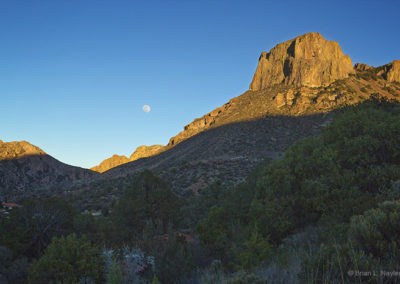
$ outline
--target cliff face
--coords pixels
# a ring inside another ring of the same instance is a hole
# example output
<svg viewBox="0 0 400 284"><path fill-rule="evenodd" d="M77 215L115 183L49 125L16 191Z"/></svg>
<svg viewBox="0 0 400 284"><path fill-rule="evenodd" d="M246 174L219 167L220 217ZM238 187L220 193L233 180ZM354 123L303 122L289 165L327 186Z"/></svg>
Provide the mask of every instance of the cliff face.
<svg viewBox="0 0 400 284"><path fill-rule="evenodd" d="M250 86L250 90L261 90L273 85L282 83L286 85L316 87L328 85L338 79L347 78L350 73L354 73L352 62L349 56L343 54L338 42L328 41L322 37L319 33L309 33L277 45L268 52L263 52L259 59L259 63Z"/></svg>
<svg viewBox="0 0 400 284"><path fill-rule="evenodd" d="M386 79L389 82L400 82L400 61L398 60L394 60L393 62L388 64L381 67L381 71L378 72L378 75L382 75L382 77Z"/></svg>

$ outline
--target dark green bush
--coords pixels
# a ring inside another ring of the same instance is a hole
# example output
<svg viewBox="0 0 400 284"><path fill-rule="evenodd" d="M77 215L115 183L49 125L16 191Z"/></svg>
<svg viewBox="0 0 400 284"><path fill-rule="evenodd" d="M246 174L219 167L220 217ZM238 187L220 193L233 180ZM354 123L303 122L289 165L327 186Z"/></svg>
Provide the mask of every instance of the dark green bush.
<svg viewBox="0 0 400 284"><path fill-rule="evenodd" d="M387 201L379 205L378 208L369 210L362 215L352 217L350 225L349 236L351 241L357 249L362 250L365 254L370 255L376 258L385 259L400 259L400 201Z"/></svg>
<svg viewBox="0 0 400 284"><path fill-rule="evenodd" d="M31 266L29 276L29 283L36 283L40 284L45 283L104 283L104 272L105 266L103 257L100 250L92 245L85 237L79 238L74 234L65 237L54 238L38 261Z"/></svg>
<svg viewBox="0 0 400 284"><path fill-rule="evenodd" d="M183 200L174 194L167 186L165 182L147 170L140 174L126 190L113 210L110 216L116 231L114 235L115 238L114 243L130 242L135 239L139 239L143 236L143 231L149 222L155 228L158 233L163 234L167 232L167 228L170 223L175 229L183 218L180 213L180 208L184 205Z"/></svg>

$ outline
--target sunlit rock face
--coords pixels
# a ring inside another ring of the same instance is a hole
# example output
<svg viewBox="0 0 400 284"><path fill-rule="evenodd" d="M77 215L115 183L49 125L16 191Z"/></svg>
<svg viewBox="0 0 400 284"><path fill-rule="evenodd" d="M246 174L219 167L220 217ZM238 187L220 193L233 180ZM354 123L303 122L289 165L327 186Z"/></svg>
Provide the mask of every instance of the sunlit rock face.
<svg viewBox="0 0 400 284"><path fill-rule="evenodd" d="M279 44L268 52L263 52L259 59L259 63L250 86L250 90L256 91L261 90L273 85L282 83L286 85L314 87L325 86L338 79L347 78L350 73L354 73L353 65L349 56L344 55L338 43L334 41L329 41L325 39L318 33L309 33Z"/></svg>
<svg viewBox="0 0 400 284"><path fill-rule="evenodd" d="M354 69L357 71L361 72L373 69L374 68L366 64L361 63L357 63L354 65Z"/></svg>
<svg viewBox="0 0 400 284"><path fill-rule="evenodd" d="M382 75L387 81L392 82L400 82L400 61L398 60L394 60L393 62L388 64L381 67L381 71L378 72L378 75Z"/></svg>
<svg viewBox="0 0 400 284"><path fill-rule="evenodd" d="M106 171L111 168L118 166L125 163L129 162L129 160L126 156L114 155L113 156L101 162L99 165L92 168L90 169L92 170L100 173Z"/></svg>
<svg viewBox="0 0 400 284"><path fill-rule="evenodd" d="M163 150L164 146L162 145L156 145L148 146L142 145L144 146L139 146L135 151L130 157L129 160L132 161L151 156L155 155L159 153Z"/></svg>
<svg viewBox="0 0 400 284"><path fill-rule="evenodd" d="M9 142L5 143L4 144L2 140L0 140L0 161L5 160L18 159L26 156L41 155L45 155L46 153L39 148L25 141L15 142Z"/></svg>
<svg viewBox="0 0 400 284"><path fill-rule="evenodd" d="M115 155L103 161L97 166L91 168L91 170L102 173L110 169L123 164L143 158L149 157L157 154L163 151L165 146L161 145L144 146L143 144L143 146L139 146L132 154L129 159L125 156Z"/></svg>

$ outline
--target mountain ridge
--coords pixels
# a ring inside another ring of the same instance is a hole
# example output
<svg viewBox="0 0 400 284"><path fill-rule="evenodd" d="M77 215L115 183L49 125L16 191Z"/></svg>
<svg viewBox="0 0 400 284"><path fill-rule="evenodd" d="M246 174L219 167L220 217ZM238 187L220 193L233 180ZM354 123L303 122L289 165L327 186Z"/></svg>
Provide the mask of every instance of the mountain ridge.
<svg viewBox="0 0 400 284"><path fill-rule="evenodd" d="M122 156L115 154L111 157L103 161L97 166L90 168L93 172L94 171L101 173L106 171L111 168L118 166L122 164L137 160L143 158L149 157L150 156L155 155L165 150L165 146L161 145L155 145L149 146L143 145L138 147L137 147L135 151L133 152L129 158L123 155Z"/></svg>
<svg viewBox="0 0 400 284"><path fill-rule="evenodd" d="M204 188L221 179L225 182L239 183L257 162L266 157L276 159L297 139L317 134L330 122L330 114L337 109L347 105L357 104L373 96L381 96L389 100L400 100L400 61L395 61L375 68L362 63L355 64L345 78L339 78L328 84L323 83L319 86L311 86L297 85L297 80L266 85L258 90L249 90L231 100L185 126L183 131L172 137L167 145L139 146L130 157L116 155L102 162L101 167L97 169L101 174L87 170L84 174L78 175L78 179L73 179L67 174L52 173L53 185L59 185L65 181L66 187L73 185L79 191L83 189L88 192L93 192L94 184L113 186L111 181L117 179L127 180L141 170L152 169L163 178L171 182L173 190L183 193ZM13 175L13 171L20 173L25 179L23 185L27 186L29 182L20 166L8 172ZM33 174L32 188L42 186L43 182L36 182ZM307 78L309 63L307 60L304 78ZM288 57L296 58L296 53L290 53ZM283 73L289 79L292 73ZM79 183L92 184L81 187ZM0 183L3 175L0 167ZM319 43L322 39L313 36ZM299 65L297 70L304 70ZM38 175L39 181L44 178ZM58 175L61 182L57 182ZM15 185L10 183L9 188Z"/></svg>
<svg viewBox="0 0 400 284"><path fill-rule="evenodd" d="M170 138L168 144L160 147L159 151L142 156L138 159L155 155L168 150L185 140L203 131L222 124L240 120L221 118L236 112L230 109L239 103L240 97L253 92L254 97L264 90L275 90L281 88L280 92L275 92L272 101L263 101L264 104L273 104L279 110L269 109L270 113L297 115L320 112L339 105L361 101L358 97L353 102L347 101L346 94L330 90L329 86L341 80L348 80L346 88L353 89L365 100L368 96L361 90L371 85L358 82L354 79L356 74L363 76L371 75L383 79L389 83L400 82L400 61L396 60L380 67L372 67L362 63L357 63L353 66L350 56L344 55L338 43L324 39L320 33L308 33L277 45L268 52L262 52L258 64L248 91L201 117L195 119L184 127L183 131ZM129 159L116 155L103 161L99 166L91 168L95 170L101 168L100 172L104 172L112 168L114 164L118 166L133 161ZM244 119L253 119L264 116L267 112L259 110L256 100L249 102L248 106L256 108L254 116L249 115ZM383 92L386 97L397 99L383 89L386 86L373 86L371 90L378 92ZM325 91L320 88L327 88Z"/></svg>
<svg viewBox="0 0 400 284"><path fill-rule="evenodd" d="M0 141L0 197L12 200L21 196L28 197L32 197L37 195L39 191L50 191L53 195L65 188L92 178L99 173L86 169L65 164L59 161L46 153L40 148L25 141L18 141L6 142Z"/></svg>

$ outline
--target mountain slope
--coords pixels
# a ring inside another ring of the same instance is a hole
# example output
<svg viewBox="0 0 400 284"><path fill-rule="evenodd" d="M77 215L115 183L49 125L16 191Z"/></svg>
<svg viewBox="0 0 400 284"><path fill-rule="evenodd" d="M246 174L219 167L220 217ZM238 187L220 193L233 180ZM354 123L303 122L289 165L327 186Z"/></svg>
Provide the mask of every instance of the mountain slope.
<svg viewBox="0 0 400 284"><path fill-rule="evenodd" d="M140 171L147 168L152 170L170 183L174 191L182 193L201 190L212 183L218 181L235 184L243 180L254 166L265 158L277 159L294 142L298 139L312 135L318 135L324 126L330 122L332 112L341 107L364 101L374 95L396 100L400 99L400 62L396 60L386 65L375 68L358 62L354 67L348 69L350 59L343 55L337 43L325 41L319 33L302 36L279 45L260 57L259 64L250 90L185 126L183 131L172 137L167 145L141 146L129 157L115 155L92 169L104 173L100 174L66 165L61 169L57 166L59 162L43 153L1 162L0 175L0 187L27 189L31 184L34 190L40 187L53 188L57 187L64 188L72 186L74 190L91 192L98 187L115 189L113 181L120 185L129 180ZM79 186L87 181L90 185ZM21 169L27 162L29 167ZM32 171L38 164L40 169ZM268 64L276 65L265 69ZM333 52L335 56L327 56Z"/></svg>
<svg viewBox="0 0 400 284"><path fill-rule="evenodd" d="M286 149L297 140L304 137L318 135L323 127L331 121L331 115L320 114L301 117L279 116L274 116L228 124L202 132L157 155L124 164L109 170L97 178L107 180L128 176L132 176L145 169L149 169L170 183L175 192L183 193L199 190L215 182L219 181L225 184L231 183L236 184L244 179L254 166L266 158L275 159L281 157Z"/></svg>
<svg viewBox="0 0 400 284"><path fill-rule="evenodd" d="M359 63L352 67L351 59L341 53L338 43L325 41L320 34L311 33L279 45L267 53L262 53L250 90L185 126L183 131L171 138L161 154L121 165L102 174L98 179L109 179L133 175L137 172L146 168L150 168L170 182L175 190L181 192L200 189L218 180L236 183L243 179L255 164L266 157L276 158L292 143L300 138L319 134L322 128L330 121L332 111L346 105L356 104L376 95L395 100L400 99L399 60L377 68ZM276 65L265 71L266 60ZM279 73L279 80L270 77ZM329 52L335 55L328 56Z"/></svg>
<svg viewBox="0 0 400 284"><path fill-rule="evenodd" d="M64 164L47 154L39 148L25 141L17 142L4 142L0 140L0 197L6 198L12 200L16 197L28 197L33 196L39 192L48 192L52 195L61 189L63 189L95 176L98 173L85 169Z"/></svg>
<svg viewBox="0 0 400 284"><path fill-rule="evenodd" d="M343 81L338 81L328 87L313 88L313 89L303 87L295 88L280 86L271 87L260 91L249 91L227 103L216 116L208 114L197 120L178 135L172 138L167 150L155 156L121 165L102 174L99 178L107 179L132 175L144 169L149 168L171 183L175 191L182 192L201 189L218 180L224 183L237 183L244 179L252 168L263 159L268 157L273 159L278 158L292 143L301 138L318 135L321 131L331 120L334 110L347 104L354 104L367 99L373 94L377 93L389 99L397 99L400 95L400 84L390 84L382 78L367 80L359 79L355 76L368 76L362 72ZM212 120L211 126L205 122Z"/></svg>
<svg viewBox="0 0 400 284"><path fill-rule="evenodd" d="M398 89L394 85L400 81L400 62L396 60L389 64L376 68L359 63L353 68L351 59L343 53L338 43L333 41L327 41L319 33L309 33L283 43L279 44L268 52L262 52L259 59L259 63L250 86L250 90L200 118L185 126L183 131L171 138L168 144L164 147L160 146L160 150L140 157L148 157L170 149L181 142L199 133L215 127L231 123L261 118L270 115L292 115L296 116L317 113L325 113L342 105L356 103L368 98L373 93L378 93L391 99L396 99ZM116 156L108 159L98 166L91 169L101 172L107 171L113 167L132 161Z"/></svg>

